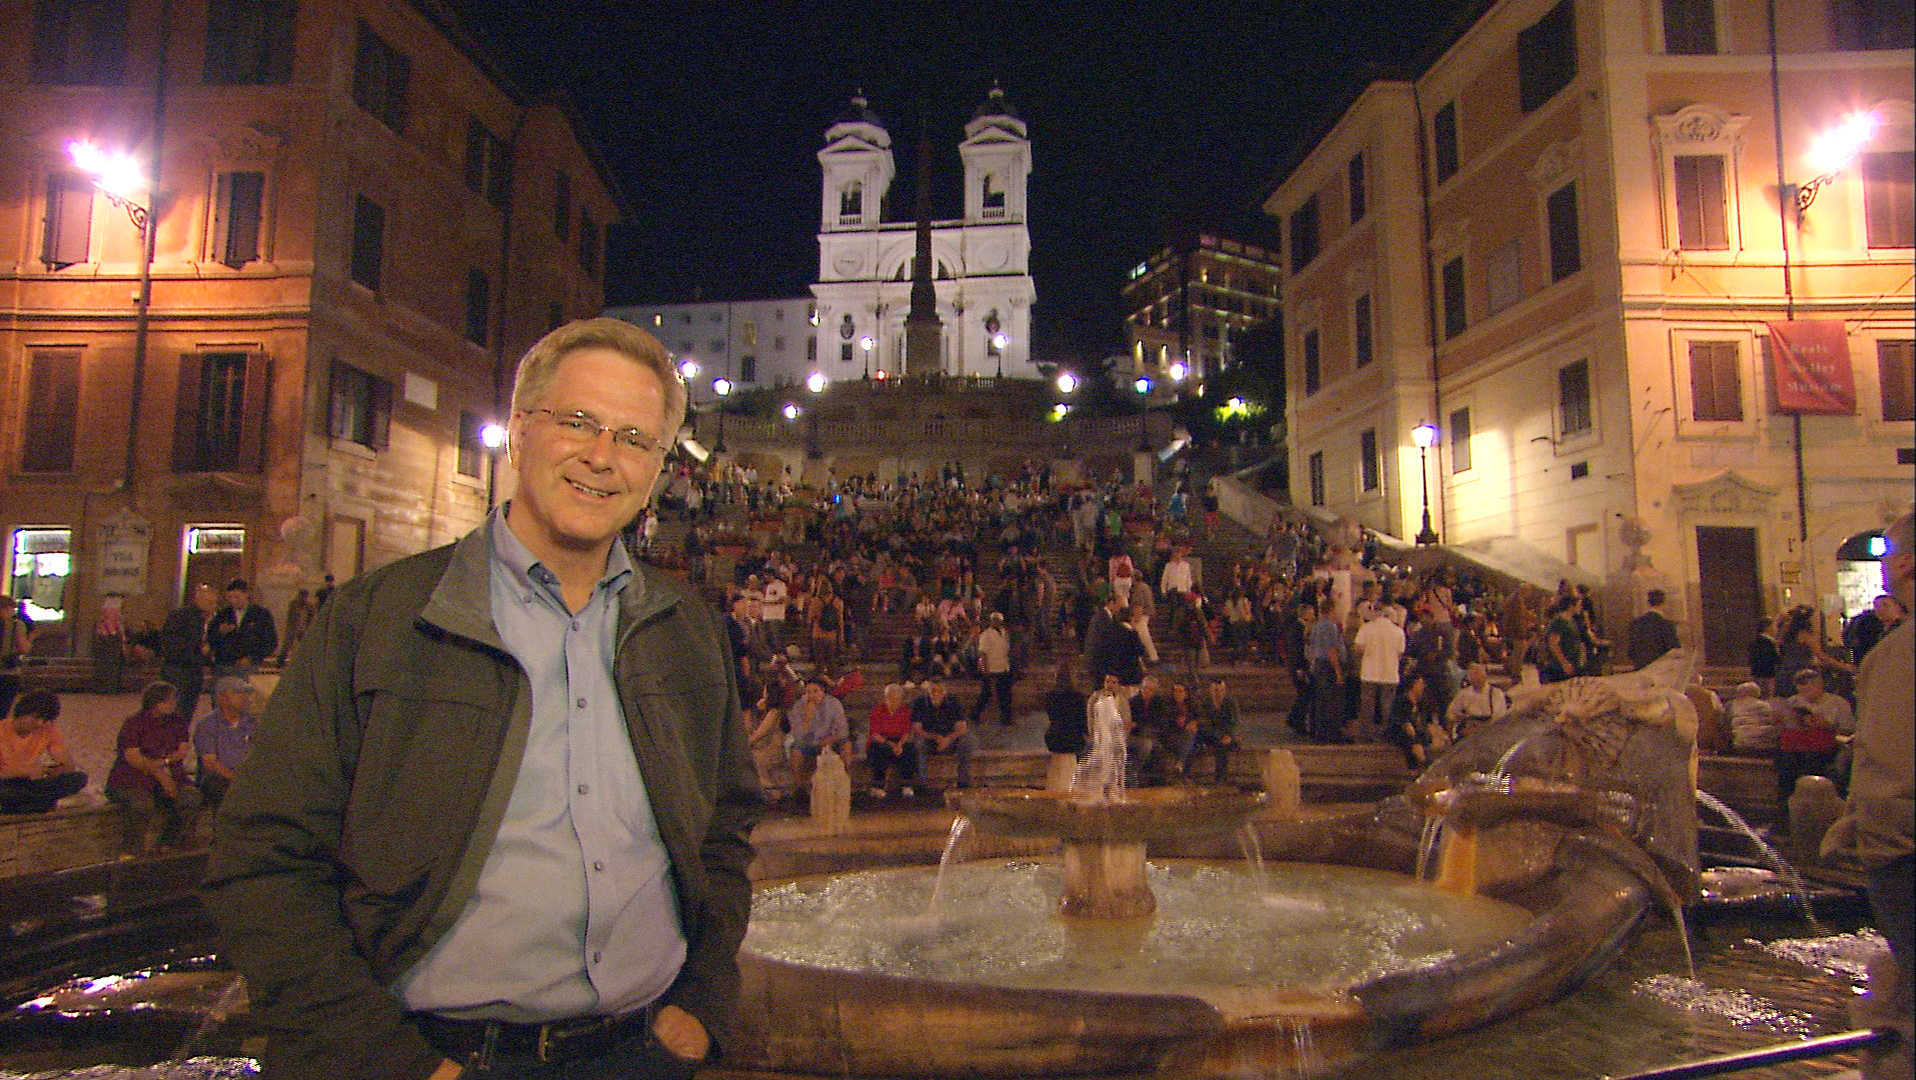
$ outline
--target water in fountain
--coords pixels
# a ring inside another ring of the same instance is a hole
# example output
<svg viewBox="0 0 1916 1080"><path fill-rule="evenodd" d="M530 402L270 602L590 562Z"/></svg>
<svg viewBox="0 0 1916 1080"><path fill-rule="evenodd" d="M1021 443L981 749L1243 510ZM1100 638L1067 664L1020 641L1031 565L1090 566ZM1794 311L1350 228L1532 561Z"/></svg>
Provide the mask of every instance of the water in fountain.
<svg viewBox="0 0 1916 1080"><path fill-rule="evenodd" d="M1814 933L1820 936L1826 932L1815 914L1808 887L1799 872L1736 811L1713 794L1699 789L1694 793L1697 803L1717 814L1728 825L1749 841L1756 852L1785 883L1786 896L1794 898L1803 917Z"/></svg>
<svg viewBox="0 0 1916 1080"><path fill-rule="evenodd" d="M1076 770L1069 789L1074 800L1083 802L1118 801L1123 800L1127 765L1126 727L1112 692L1100 691L1089 702L1090 750Z"/></svg>
<svg viewBox="0 0 1916 1080"><path fill-rule="evenodd" d="M946 877L949 867L955 862L960 845L969 833L970 821L964 814L955 815L942 851L932 895L928 905L928 912L935 917L942 913Z"/></svg>
<svg viewBox="0 0 1916 1080"><path fill-rule="evenodd" d="M1426 814L1422 823L1413 878L1420 881L1427 880L1431 858L1442 835L1443 827L1442 815Z"/></svg>

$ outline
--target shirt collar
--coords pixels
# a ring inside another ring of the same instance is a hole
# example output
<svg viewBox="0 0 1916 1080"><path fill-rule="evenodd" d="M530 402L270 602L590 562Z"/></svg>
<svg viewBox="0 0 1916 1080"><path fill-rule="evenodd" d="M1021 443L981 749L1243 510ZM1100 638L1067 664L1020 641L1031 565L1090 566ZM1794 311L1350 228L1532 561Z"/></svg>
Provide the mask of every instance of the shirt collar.
<svg viewBox="0 0 1916 1080"><path fill-rule="evenodd" d="M559 584L557 575L543 565L523 542L512 531L506 521L509 500L495 508L488 523L494 562L506 571L515 587L549 592L557 595ZM596 587L616 594L622 592L633 577L635 569L624 544L616 541L609 548L605 569Z"/></svg>

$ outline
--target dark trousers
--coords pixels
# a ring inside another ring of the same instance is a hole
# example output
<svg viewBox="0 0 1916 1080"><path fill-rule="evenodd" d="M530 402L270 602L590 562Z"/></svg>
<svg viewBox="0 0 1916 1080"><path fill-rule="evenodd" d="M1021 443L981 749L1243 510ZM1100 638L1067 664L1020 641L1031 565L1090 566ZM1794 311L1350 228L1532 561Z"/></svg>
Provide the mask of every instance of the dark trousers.
<svg viewBox="0 0 1916 1080"><path fill-rule="evenodd" d="M907 740L901 751L893 751L888 744L874 739L867 744L866 757L872 786L887 790L898 784L910 784L918 775L918 760L915 745ZM893 784L887 785L886 779L888 774Z"/></svg>
<svg viewBox="0 0 1916 1080"><path fill-rule="evenodd" d="M995 698L1001 717L1001 723L1009 725L1014 722L1011 710L1011 694L1014 678L1012 673L1008 671L1000 673L985 673L980 675L981 685L980 695L972 711L972 718L975 722L981 717L987 704Z"/></svg>
<svg viewBox="0 0 1916 1080"><path fill-rule="evenodd" d="M1312 739L1325 743L1342 743L1350 740L1346 728L1345 689L1332 664L1326 661L1317 661L1312 668Z"/></svg>
<svg viewBox="0 0 1916 1080"><path fill-rule="evenodd" d="M1867 880L1867 893L1879 930L1883 934L1900 969L1906 985L1911 985L1912 951L1916 946L1916 900L1912 897L1916 888L1916 856L1907 855L1869 874Z"/></svg>
<svg viewBox="0 0 1916 1080"><path fill-rule="evenodd" d="M42 813L54 809L58 800L79 793L85 786L88 778L85 773L76 771L39 779L13 778L0 779L0 813Z"/></svg>
<svg viewBox="0 0 1916 1080"><path fill-rule="evenodd" d="M1192 763L1204 750L1210 750L1214 757L1214 782L1223 783L1229 776L1229 757L1231 749L1238 744L1234 736L1199 728L1192 737L1184 753L1183 770L1189 777Z"/></svg>

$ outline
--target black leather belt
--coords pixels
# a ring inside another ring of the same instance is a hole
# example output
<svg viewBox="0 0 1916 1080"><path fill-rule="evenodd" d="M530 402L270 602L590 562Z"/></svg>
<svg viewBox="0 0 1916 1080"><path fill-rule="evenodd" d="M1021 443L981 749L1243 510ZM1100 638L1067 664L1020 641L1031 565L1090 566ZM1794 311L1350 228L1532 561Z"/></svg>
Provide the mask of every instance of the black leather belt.
<svg viewBox="0 0 1916 1080"><path fill-rule="evenodd" d="M498 1060L529 1060L544 1063L564 1063L594 1058L635 1037L651 1039L657 1006L649 1006L620 1015L580 1017L535 1024L487 1020L463 1020L416 1012L409 1017L432 1044L451 1060L488 1069Z"/></svg>

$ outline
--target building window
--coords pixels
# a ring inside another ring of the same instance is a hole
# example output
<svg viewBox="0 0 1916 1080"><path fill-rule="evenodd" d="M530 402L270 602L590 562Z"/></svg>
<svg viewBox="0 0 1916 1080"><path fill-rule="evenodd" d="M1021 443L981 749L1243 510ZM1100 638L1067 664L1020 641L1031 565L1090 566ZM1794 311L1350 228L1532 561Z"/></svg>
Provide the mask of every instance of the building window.
<svg viewBox="0 0 1916 1080"><path fill-rule="evenodd" d="M393 390L392 382L337 361L332 364L327 433L333 438L353 442L374 450L384 450L389 443Z"/></svg>
<svg viewBox="0 0 1916 1080"><path fill-rule="evenodd" d="M374 32L366 22L360 21L358 25L353 91L354 102L394 133L403 133L407 114L407 98L410 69L410 58L392 46Z"/></svg>
<svg viewBox="0 0 1916 1080"><path fill-rule="evenodd" d="M1513 237L1490 254L1485 265L1485 298L1487 315L1494 315L1515 305L1523 298L1522 275L1522 244L1520 238Z"/></svg>
<svg viewBox="0 0 1916 1080"><path fill-rule="evenodd" d="M72 531L66 528L25 528L14 531L7 581L8 591L12 598L24 604L26 614L38 624L65 620L66 613L65 588L71 574L72 558Z"/></svg>
<svg viewBox="0 0 1916 1080"><path fill-rule="evenodd" d="M476 118L471 118L468 125L464 178L465 184L470 191L481 194L494 206L504 207L509 199L511 180L511 160L509 148L504 140L496 136Z"/></svg>
<svg viewBox="0 0 1916 1080"><path fill-rule="evenodd" d="M1564 186L1551 193L1547 200L1547 213L1551 274L1553 283L1581 270L1580 234L1575 183Z"/></svg>
<svg viewBox="0 0 1916 1080"><path fill-rule="evenodd" d="M817 340L814 338L807 338L806 343L806 360L808 364L816 362L817 354Z"/></svg>
<svg viewBox="0 0 1916 1080"><path fill-rule="evenodd" d="M185 353L180 360L174 431L173 468L175 472L258 471L262 466L270 363L265 355L240 352Z"/></svg>
<svg viewBox="0 0 1916 1080"><path fill-rule="evenodd" d="M127 0L39 0L34 5L32 56L32 81L47 84L107 86L121 84L127 48Z"/></svg>
<svg viewBox="0 0 1916 1080"><path fill-rule="evenodd" d="M1834 28L1835 48L1842 50L1874 50L1909 49L1912 39L1916 39L1916 14L1909 3L1882 3L1875 0L1835 0L1831 11Z"/></svg>
<svg viewBox="0 0 1916 1080"><path fill-rule="evenodd" d="M460 426L457 450L456 472L460 475L475 478L481 477L485 453L482 431L485 424L479 415L463 409L460 413Z"/></svg>
<svg viewBox="0 0 1916 1080"><path fill-rule="evenodd" d="M740 335L742 343L745 347L754 348L758 345L758 330L756 321L746 320L740 323Z"/></svg>
<svg viewBox="0 0 1916 1080"><path fill-rule="evenodd" d="M1661 0L1664 29L1664 52L1674 55L1714 55L1717 50L1714 0Z"/></svg>
<svg viewBox="0 0 1916 1080"><path fill-rule="evenodd" d="M1544 105L1576 76L1576 50L1573 0L1562 0L1550 12L1520 33L1518 41L1519 92L1521 112L1528 113Z"/></svg>
<svg viewBox="0 0 1916 1080"><path fill-rule="evenodd" d="M1455 101L1447 103L1435 113L1432 123L1436 180L1440 184L1459 172L1459 149Z"/></svg>
<svg viewBox="0 0 1916 1080"><path fill-rule="evenodd" d="M1467 316L1463 257L1457 256L1445 262L1441 270L1444 328L1445 339L1453 338L1464 332L1467 327Z"/></svg>
<svg viewBox="0 0 1916 1080"><path fill-rule="evenodd" d="M370 290L380 289L383 251L384 213L382 206L360 194L355 199L352 240L350 255L350 279Z"/></svg>
<svg viewBox="0 0 1916 1080"><path fill-rule="evenodd" d="M70 173L53 173L48 176L46 213L41 258L50 271L87 261L90 253L90 233L95 189L85 177Z"/></svg>
<svg viewBox="0 0 1916 1080"><path fill-rule="evenodd" d="M840 194L839 218L841 223L850 224L859 223L862 217L863 197L863 186L861 181L853 180L842 188Z"/></svg>
<svg viewBox="0 0 1916 1080"><path fill-rule="evenodd" d="M1320 451L1310 454L1308 461L1310 505L1320 507L1326 505L1324 454Z"/></svg>
<svg viewBox="0 0 1916 1080"><path fill-rule="evenodd" d="M26 403L31 415L23 421L24 439L21 456L21 470L27 472L67 472L73 469L81 362L81 353L76 349L34 350L30 353Z"/></svg>
<svg viewBox="0 0 1916 1080"><path fill-rule="evenodd" d="M555 173L553 193L554 197L554 212L553 225L556 238L562 242L566 241L569 235L572 200L569 174L560 171Z"/></svg>
<svg viewBox="0 0 1916 1080"><path fill-rule="evenodd" d="M203 79L208 85L276 85L290 82L295 22L295 0L209 0Z"/></svg>
<svg viewBox="0 0 1916 1080"><path fill-rule="evenodd" d="M1879 340L1877 344L1879 379L1883 419L1887 421L1916 421L1916 365L1912 364L1916 356L1916 340Z"/></svg>
<svg viewBox="0 0 1916 1080"><path fill-rule="evenodd" d="M1369 294L1364 294L1357 297L1353 304L1354 355L1356 367L1363 367L1373 360L1373 340L1371 298Z"/></svg>
<svg viewBox="0 0 1916 1080"><path fill-rule="evenodd" d="M1449 449L1451 470L1453 474L1467 472L1472 468L1471 447L1471 412L1467 407L1454 410L1449 414L1448 425Z"/></svg>
<svg viewBox="0 0 1916 1080"><path fill-rule="evenodd" d="M1740 421L1744 419L1741 395L1740 365L1737 342L1731 341L1693 341L1688 343L1693 419L1700 421Z"/></svg>
<svg viewBox="0 0 1916 1080"><path fill-rule="evenodd" d="M1006 215L1006 192L995 176L986 173L981 179L981 216L987 218L1000 218Z"/></svg>
<svg viewBox="0 0 1916 1080"><path fill-rule="evenodd" d="M1294 273L1299 272L1315 258L1319 249L1319 226L1317 198L1313 196L1289 216L1288 227L1291 249L1290 269Z"/></svg>
<svg viewBox="0 0 1916 1080"><path fill-rule="evenodd" d="M1366 429L1360 433L1360 474L1361 490L1367 492L1379 490L1381 481L1381 465L1378 452L1378 442L1375 429Z"/></svg>
<svg viewBox="0 0 1916 1080"><path fill-rule="evenodd" d="M1362 154L1352 156L1347 165L1347 181L1349 204L1349 220L1353 223L1360 221L1367 211L1367 193L1365 183L1365 161Z"/></svg>
<svg viewBox="0 0 1916 1080"><path fill-rule="evenodd" d="M1688 250L1723 250L1729 248L1725 160L1722 155L1677 155L1673 159L1679 247Z"/></svg>
<svg viewBox="0 0 1916 1080"><path fill-rule="evenodd" d="M1868 247L1874 248L1905 248L1916 246L1916 201L1912 198L1916 182L1916 151L1903 150L1863 154L1862 169Z"/></svg>
<svg viewBox="0 0 1916 1080"><path fill-rule="evenodd" d="M752 355L741 356L739 363L740 381L744 383L757 383L756 358Z"/></svg>
<svg viewBox="0 0 1916 1080"><path fill-rule="evenodd" d="M598 272L600 245L600 239L597 226L591 213L582 209L579 216L578 255L580 265L589 276L596 276Z"/></svg>
<svg viewBox="0 0 1916 1080"><path fill-rule="evenodd" d="M236 269L261 257L261 237L264 173L251 171L222 172L217 176L211 232L214 238L216 258L223 264Z"/></svg>
<svg viewBox="0 0 1916 1080"><path fill-rule="evenodd" d="M839 353L841 363L848 364L854 360L853 345L848 342L841 342Z"/></svg>
<svg viewBox="0 0 1916 1080"><path fill-rule="evenodd" d="M1315 394L1321 387L1321 361L1319 332L1314 329L1303 334L1304 372L1304 390L1306 395Z"/></svg>
<svg viewBox="0 0 1916 1080"><path fill-rule="evenodd" d="M1559 392L1559 437L1568 437L1589 432L1592 428L1589 364L1587 360L1579 360L1560 369L1558 374Z"/></svg>
<svg viewBox="0 0 1916 1080"><path fill-rule="evenodd" d="M465 301L465 335L467 340L482 346L489 342L490 305L490 284L488 276L482 270L474 269L469 271Z"/></svg>

